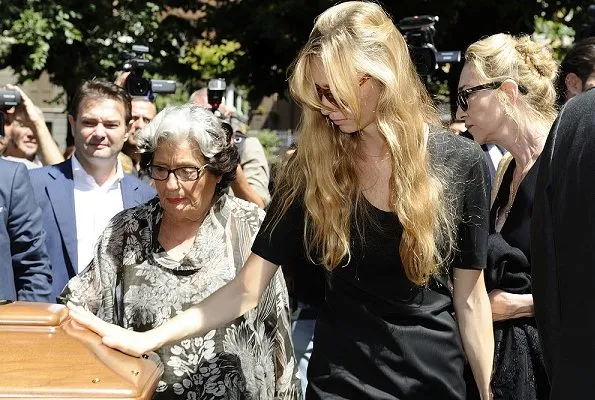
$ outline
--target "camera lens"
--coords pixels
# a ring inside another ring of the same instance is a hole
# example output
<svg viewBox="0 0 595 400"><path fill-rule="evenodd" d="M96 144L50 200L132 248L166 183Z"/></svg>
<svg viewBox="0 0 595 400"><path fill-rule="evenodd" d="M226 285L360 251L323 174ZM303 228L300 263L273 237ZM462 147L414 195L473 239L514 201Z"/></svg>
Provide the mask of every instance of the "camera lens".
<svg viewBox="0 0 595 400"><path fill-rule="evenodd" d="M145 96L149 93L151 86L150 82L147 79L134 77L130 76L127 80L126 85L128 93L132 96Z"/></svg>

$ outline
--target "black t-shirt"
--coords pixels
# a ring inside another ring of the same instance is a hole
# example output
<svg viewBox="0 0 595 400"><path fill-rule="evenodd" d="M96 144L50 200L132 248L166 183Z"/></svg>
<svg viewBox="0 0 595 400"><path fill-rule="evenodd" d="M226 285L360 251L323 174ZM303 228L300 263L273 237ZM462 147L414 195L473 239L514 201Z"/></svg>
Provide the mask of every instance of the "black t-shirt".
<svg viewBox="0 0 595 400"><path fill-rule="evenodd" d="M345 261L345 266L326 272L326 296L318 317L314 341L314 349L309 365L308 398L387 398L406 399L444 398L463 399L465 393L463 375L464 358L456 324L453 318L452 298L446 273L432 280L427 287L418 287L407 279L399 255L398 247L403 229L395 214L380 210L367 202L368 212L363 227L364 239L352 232L351 258ZM476 143L452 134L435 133L430 136L429 145L433 166L448 177L447 190L448 202L459 216L457 249L450 268L481 268L485 266L488 223L489 176L480 147ZM297 259L307 263L303 245L304 213L303 204L293 204L271 233L268 223L277 206L274 199L271 209L253 245L252 252L277 265L291 264Z"/></svg>

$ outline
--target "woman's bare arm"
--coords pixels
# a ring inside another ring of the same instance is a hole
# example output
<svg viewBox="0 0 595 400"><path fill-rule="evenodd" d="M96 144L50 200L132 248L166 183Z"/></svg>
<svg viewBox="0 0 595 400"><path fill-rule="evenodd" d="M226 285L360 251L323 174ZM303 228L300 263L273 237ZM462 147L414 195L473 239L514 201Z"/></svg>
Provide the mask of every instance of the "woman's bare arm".
<svg viewBox="0 0 595 400"><path fill-rule="evenodd" d="M203 301L176 316L161 326L146 332L134 332L106 322L86 311L69 303L70 315L72 319L103 337L103 343L130 355L139 356L145 353L156 349L168 343L179 341L188 336L197 336L221 326L238 317L256 306L264 290L271 280L277 270L277 266L252 253L243 267L235 278Z"/></svg>
<svg viewBox="0 0 595 400"><path fill-rule="evenodd" d="M490 304L484 282L483 271L470 269L470 270L454 268L454 306L465 353L472 369L482 400L487 400L491 398L490 380L491 379L494 349L494 340Z"/></svg>

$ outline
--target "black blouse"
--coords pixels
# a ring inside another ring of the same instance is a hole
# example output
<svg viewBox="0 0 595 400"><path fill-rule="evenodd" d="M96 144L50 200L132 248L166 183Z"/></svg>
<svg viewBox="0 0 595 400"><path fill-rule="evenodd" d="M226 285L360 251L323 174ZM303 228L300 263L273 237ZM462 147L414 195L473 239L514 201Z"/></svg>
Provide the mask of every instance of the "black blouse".
<svg viewBox="0 0 595 400"><path fill-rule="evenodd" d="M309 365L307 398L362 399L462 399L466 396L463 375L464 357L457 326L453 316L452 300L447 273L434 279L425 287L416 286L407 279L400 259L398 247L402 232L402 227L395 214L379 210L367 202L368 213L363 228L364 238L352 233L351 259L345 260L344 266L326 272L326 296L318 317L314 339L314 349ZM481 149L472 141L450 134L432 134L429 144L433 166L448 177L447 196L459 216L457 251L450 268L484 268L486 259L489 177ZM305 260L303 240L304 218L303 204L294 204L271 232L269 223L277 204L275 199L252 248L254 253L275 264L283 265L296 259Z"/></svg>

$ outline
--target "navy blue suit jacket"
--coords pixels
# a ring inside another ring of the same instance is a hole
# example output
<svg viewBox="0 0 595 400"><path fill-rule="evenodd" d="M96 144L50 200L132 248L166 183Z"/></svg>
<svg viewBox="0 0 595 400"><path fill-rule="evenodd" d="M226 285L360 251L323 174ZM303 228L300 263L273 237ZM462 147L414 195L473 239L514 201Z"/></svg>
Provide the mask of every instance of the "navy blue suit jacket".
<svg viewBox="0 0 595 400"><path fill-rule="evenodd" d="M45 234L42 228L41 212L35 200L26 167L22 164L0 159L0 227L0 298L14 300L49 302L52 288L50 266L45 244Z"/></svg>
<svg viewBox="0 0 595 400"><path fill-rule="evenodd" d="M74 196L74 185L71 159L66 161L58 164L37 169L30 170L31 182L33 186L37 200L41 208L43 216L43 225L47 235L46 242L51 264L53 279L52 302L56 302L56 297L60 294L68 282L78 270L77 235ZM142 204L155 197L156 193L153 188L132 175L125 174L120 183L124 208L129 208Z"/></svg>

